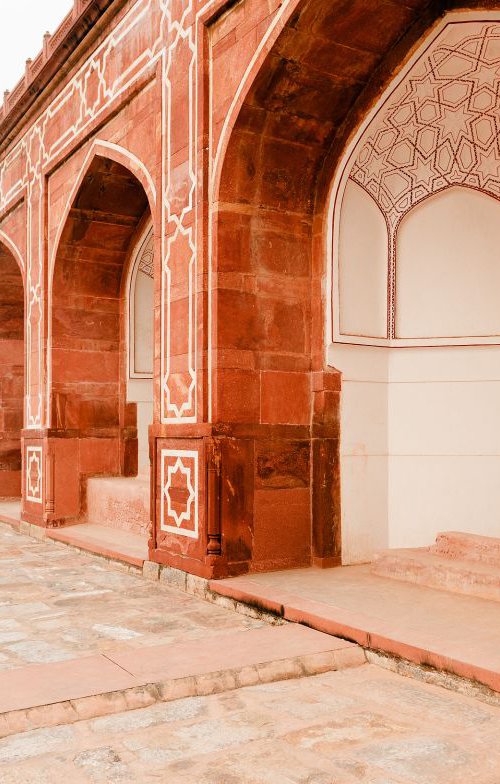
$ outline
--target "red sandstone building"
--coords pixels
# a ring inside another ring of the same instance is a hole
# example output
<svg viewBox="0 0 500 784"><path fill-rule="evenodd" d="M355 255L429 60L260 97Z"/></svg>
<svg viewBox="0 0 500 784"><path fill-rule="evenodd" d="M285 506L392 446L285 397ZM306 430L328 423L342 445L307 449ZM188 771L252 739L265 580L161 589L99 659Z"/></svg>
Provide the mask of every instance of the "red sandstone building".
<svg viewBox="0 0 500 784"><path fill-rule="evenodd" d="M440 529L500 536L500 12L494 4L390 0L75 0L74 8L5 99L0 115L0 497L21 498L21 520L87 541L95 549L135 555L207 577L314 564L325 567L370 560L377 549L430 545Z"/></svg>

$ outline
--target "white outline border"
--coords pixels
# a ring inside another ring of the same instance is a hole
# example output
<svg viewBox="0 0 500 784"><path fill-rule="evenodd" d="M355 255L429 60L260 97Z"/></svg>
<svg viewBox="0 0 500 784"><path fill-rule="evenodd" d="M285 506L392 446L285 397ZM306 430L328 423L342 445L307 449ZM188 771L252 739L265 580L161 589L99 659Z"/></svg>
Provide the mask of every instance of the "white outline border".
<svg viewBox="0 0 500 784"><path fill-rule="evenodd" d="M199 452L195 450L167 449L161 449L160 455L161 463L161 501L160 530L166 532L198 540L199 536ZM194 496L194 508L191 513L194 514L194 530L186 530L181 527L169 525L165 523L165 507L167 499L165 491L166 481L165 468L166 462L166 458L176 458L184 469L187 469L182 462L182 458L188 458L193 460L193 464L194 480L192 484Z"/></svg>
<svg viewBox="0 0 500 784"><path fill-rule="evenodd" d="M25 497L28 502L42 504L43 500L43 448L39 446L26 445L26 449L25 458L26 462L25 471L26 493ZM40 496L37 497L30 495L31 483L29 475L31 466L33 460L29 455L31 453L39 454L39 459L35 458L38 464L39 474Z"/></svg>

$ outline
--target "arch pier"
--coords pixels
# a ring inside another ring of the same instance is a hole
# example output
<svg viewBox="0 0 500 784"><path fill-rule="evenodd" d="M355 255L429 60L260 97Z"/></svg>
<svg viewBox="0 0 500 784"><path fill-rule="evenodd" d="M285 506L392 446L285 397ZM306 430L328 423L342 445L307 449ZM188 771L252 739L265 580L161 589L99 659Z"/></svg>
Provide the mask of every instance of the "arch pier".
<svg viewBox="0 0 500 784"><path fill-rule="evenodd" d="M149 561L210 579L311 566L324 568L372 562L380 551L429 548L440 531L461 530L460 553L477 556L477 540L490 552L500 535L499 436L500 265L497 258L500 190L500 9L493 1L468 9L448 0L266 0L163 2L156 0L75 0L73 9L5 100L0 118L0 516L34 530L139 564ZM414 572L393 554L375 567L391 576Z"/></svg>

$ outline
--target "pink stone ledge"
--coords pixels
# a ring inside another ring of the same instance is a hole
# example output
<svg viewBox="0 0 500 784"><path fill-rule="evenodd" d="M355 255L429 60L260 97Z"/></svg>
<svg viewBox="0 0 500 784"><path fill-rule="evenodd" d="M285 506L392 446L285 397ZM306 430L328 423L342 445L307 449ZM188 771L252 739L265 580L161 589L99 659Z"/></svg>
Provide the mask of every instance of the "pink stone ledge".
<svg viewBox="0 0 500 784"><path fill-rule="evenodd" d="M454 639L450 638L444 628L441 636L429 633L423 628L412 627L411 621L404 627L395 619L375 617L364 614L362 608L354 610L305 598L269 585L264 585L248 577L239 577L209 581L209 588L212 592L239 602L245 603L264 611L277 614L287 621L303 625L328 635L336 636L356 643L366 649L385 653L420 665L456 675L483 685L496 692L500 692L500 659L497 651L473 649L472 653ZM469 633L464 619L464 636ZM499 602L490 602L495 608ZM500 623L500 608L498 616Z"/></svg>
<svg viewBox="0 0 500 784"><path fill-rule="evenodd" d="M366 662L364 651L356 645L302 626L286 624L281 626L271 626L215 637L200 645L199 641L151 647L140 650L123 645L110 652L62 662L24 667L0 673L0 737L38 728L62 724L147 706L158 702L217 693L250 685L306 676L362 665Z"/></svg>

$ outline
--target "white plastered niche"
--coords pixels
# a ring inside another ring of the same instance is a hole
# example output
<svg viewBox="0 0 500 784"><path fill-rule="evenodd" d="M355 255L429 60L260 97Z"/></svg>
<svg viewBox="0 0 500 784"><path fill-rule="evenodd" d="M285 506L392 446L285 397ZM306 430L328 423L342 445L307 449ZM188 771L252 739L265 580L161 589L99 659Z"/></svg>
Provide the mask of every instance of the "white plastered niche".
<svg viewBox="0 0 500 784"><path fill-rule="evenodd" d="M138 467L139 475L149 471L149 458L148 429L153 420L153 373L154 351L154 297L153 232L151 224L143 232L134 250L127 283L127 401L137 403L138 453Z"/></svg>
<svg viewBox="0 0 500 784"><path fill-rule="evenodd" d="M346 157L332 195L333 251L331 340L327 355L329 364L342 372L341 421L341 486L343 563L368 562L379 549L430 545L439 531L456 530L500 537L500 343L500 155L487 124L500 118L499 97L490 98L485 79L495 80L491 93L498 97L500 85L500 27L494 14L480 18L453 15L435 30L361 130Z"/></svg>

